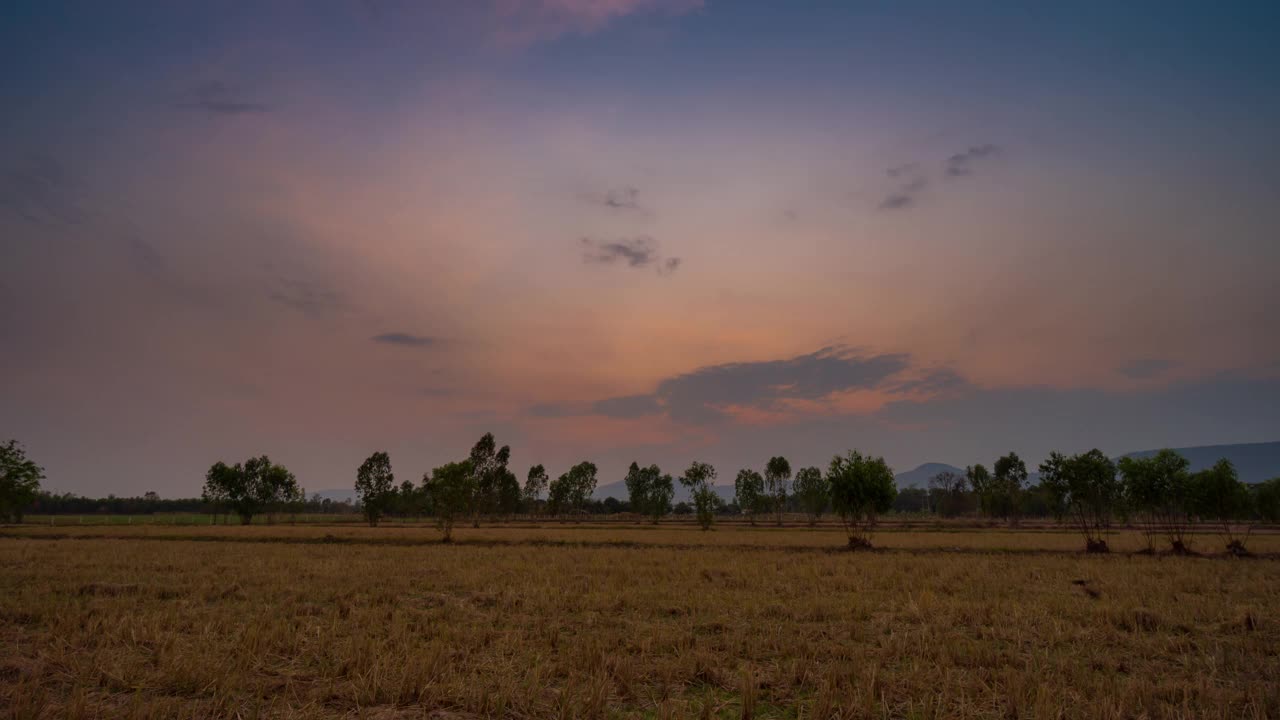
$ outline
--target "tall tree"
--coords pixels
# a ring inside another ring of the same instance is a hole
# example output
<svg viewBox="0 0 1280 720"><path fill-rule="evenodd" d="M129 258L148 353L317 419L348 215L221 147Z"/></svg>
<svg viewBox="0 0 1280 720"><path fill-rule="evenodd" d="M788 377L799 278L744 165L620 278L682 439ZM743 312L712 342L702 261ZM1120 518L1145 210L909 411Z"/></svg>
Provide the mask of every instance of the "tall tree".
<svg viewBox="0 0 1280 720"><path fill-rule="evenodd" d="M36 498L40 490L40 480L45 478L43 468L27 458L24 448L16 440L12 439L0 446L0 522L11 522L21 523L25 508Z"/></svg>
<svg viewBox="0 0 1280 720"><path fill-rule="evenodd" d="M1213 522L1226 544L1226 551L1233 555L1242 556L1248 554L1246 546L1252 528L1253 496L1247 485L1239 480L1235 467L1228 459L1222 458L1210 468L1192 474L1190 482L1192 502L1195 514L1207 521Z"/></svg>
<svg viewBox="0 0 1280 720"><path fill-rule="evenodd" d="M497 505L499 513L507 520L519 512L522 499L522 490L518 479L514 473L504 467L498 476L497 491Z"/></svg>
<svg viewBox="0 0 1280 720"><path fill-rule="evenodd" d="M1171 551L1176 554L1185 554L1191 551L1189 532L1192 520L1191 510L1189 461L1174 450L1162 449L1150 458L1122 457L1117 464L1121 475L1127 507L1140 519L1146 540L1148 552L1155 552L1156 537L1162 532L1166 537Z"/></svg>
<svg viewBox="0 0 1280 720"><path fill-rule="evenodd" d="M966 467L965 476L977 499L980 513L993 517L991 475L985 466L981 464Z"/></svg>
<svg viewBox="0 0 1280 720"><path fill-rule="evenodd" d="M475 476L469 460L460 462L451 462L436 468L429 474L423 477L422 486L431 503L441 529L443 542L451 542L453 529L456 519L468 513L473 505Z"/></svg>
<svg viewBox="0 0 1280 720"><path fill-rule="evenodd" d="M580 514L584 512L586 504L593 494L597 484L597 466L593 463L585 461L573 466L562 478L566 484L566 499L569 505L576 513Z"/></svg>
<svg viewBox="0 0 1280 720"><path fill-rule="evenodd" d="M776 517L776 522L780 527L785 508L789 482L792 472L789 462L785 457L775 456L767 462L765 472L765 492L770 499L772 507Z"/></svg>
<svg viewBox="0 0 1280 720"><path fill-rule="evenodd" d="M1041 475L1041 486L1048 494L1058 514L1067 518L1084 535L1087 553L1110 552L1105 537L1112 515L1122 498L1122 484L1117 478L1115 465L1101 450L1093 449L1088 452L1068 457L1054 451L1039 467Z"/></svg>
<svg viewBox="0 0 1280 720"><path fill-rule="evenodd" d="M713 487L716 471L710 464L694 461L690 467L680 479L680 483L690 490L694 504L698 523L704 531L710 529L714 519L714 515L719 498Z"/></svg>
<svg viewBox="0 0 1280 720"><path fill-rule="evenodd" d="M1023 507L1023 495L1029 473L1024 462L1016 453L1011 452L995 461L990 485L997 515L1008 519L1011 526L1017 526Z"/></svg>
<svg viewBox="0 0 1280 720"><path fill-rule="evenodd" d="M469 458L470 466L473 474L471 486L472 492L469 507L471 514L473 527L479 527L479 520L481 512L491 512L497 504L499 485L503 479L510 456L510 447L505 445L498 449L492 433L485 433L472 449Z"/></svg>
<svg viewBox="0 0 1280 720"><path fill-rule="evenodd" d="M548 475L542 464L536 464L529 469L524 487L524 495L531 512L536 514L543 492L547 491L548 481Z"/></svg>
<svg viewBox="0 0 1280 720"><path fill-rule="evenodd" d="M671 475L662 473L655 463L644 470L651 477L649 494L646 511L652 522L656 524L666 515L672 511L672 501L674 494L674 483Z"/></svg>
<svg viewBox="0 0 1280 720"><path fill-rule="evenodd" d="M634 460L630 465L624 481L632 511L639 514L646 515L652 488L653 477L639 466Z"/></svg>
<svg viewBox="0 0 1280 720"><path fill-rule="evenodd" d="M1273 524L1280 523L1280 477L1276 477L1258 484L1254 486L1255 499L1254 503L1259 517L1265 522Z"/></svg>
<svg viewBox="0 0 1280 720"><path fill-rule="evenodd" d="M815 525L828 506L830 490L829 485L821 470L816 467L806 467L796 472L793 488L793 493L802 508L807 515L811 526Z"/></svg>
<svg viewBox="0 0 1280 720"><path fill-rule="evenodd" d="M376 526L379 520L395 499L394 475L392 471L388 453L380 451L374 453L363 462L358 469L354 488L359 498L364 515L370 526Z"/></svg>
<svg viewBox="0 0 1280 720"><path fill-rule="evenodd" d="M834 456L830 464L827 473L833 509L839 514L846 529L850 549L871 548L871 533L875 526L878 515L891 510L896 493L896 481L892 470L881 457L874 457L852 450L845 456Z"/></svg>
<svg viewBox="0 0 1280 720"><path fill-rule="evenodd" d="M751 525L755 525L756 514L766 508L772 509L772 498L765 495L765 480L756 470L744 469L739 471L735 481L735 501L741 510L747 514Z"/></svg>
<svg viewBox="0 0 1280 720"><path fill-rule="evenodd" d="M934 475L929 481L929 492L931 503L936 513L943 517L954 517L962 512L965 502L966 476L949 471L943 471Z"/></svg>

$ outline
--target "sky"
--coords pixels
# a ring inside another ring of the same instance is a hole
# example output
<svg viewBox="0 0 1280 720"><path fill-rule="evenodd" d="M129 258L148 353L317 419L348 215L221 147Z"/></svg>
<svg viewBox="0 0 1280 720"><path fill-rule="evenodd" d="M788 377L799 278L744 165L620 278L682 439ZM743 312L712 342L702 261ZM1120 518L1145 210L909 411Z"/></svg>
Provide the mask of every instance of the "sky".
<svg viewBox="0 0 1280 720"><path fill-rule="evenodd" d="M7 6L0 36L0 435L17 438L47 471L46 488L96 495L196 496L211 463L269 453L311 491L349 487L363 458L386 449L400 480L463 456L484 431L511 447L516 474L539 462L555 475L584 458L598 463L601 485L621 479L632 459L678 474L694 459L715 464L722 483L780 453L799 468L854 448L884 456L898 472L931 461L965 466L1015 450L1033 465L1049 453L1280 440L1280 9L1273 3L772 2L760 0L367 0L70 3L18 1Z"/></svg>

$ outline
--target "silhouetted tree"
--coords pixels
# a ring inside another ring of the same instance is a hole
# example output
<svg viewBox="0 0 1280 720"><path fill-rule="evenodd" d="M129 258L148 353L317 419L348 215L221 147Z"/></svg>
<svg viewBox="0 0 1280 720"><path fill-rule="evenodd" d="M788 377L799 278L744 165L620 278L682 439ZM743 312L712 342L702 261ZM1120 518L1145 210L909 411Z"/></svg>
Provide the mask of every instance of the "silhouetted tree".
<svg viewBox="0 0 1280 720"><path fill-rule="evenodd" d="M741 512L747 513L751 526L756 524L756 514L766 508L771 509L773 498L765 496L765 481L761 474L751 469L741 469L735 480L735 501Z"/></svg>
<svg viewBox="0 0 1280 720"><path fill-rule="evenodd" d="M469 460L460 462L451 462L436 468L423 478L423 489L430 500L441 529L443 542L451 542L453 529L456 519L469 512L474 501L476 476Z"/></svg>
<svg viewBox="0 0 1280 720"><path fill-rule="evenodd" d="M645 511L655 525L663 517L672 511L672 500L674 496L674 482L671 474L662 474L657 464L649 466L645 471L651 475L651 486Z"/></svg>
<svg viewBox="0 0 1280 720"><path fill-rule="evenodd" d="M529 469L524 487L525 500L528 504L531 512L536 513L543 492L547 491L548 481L548 475L543 465L539 464L533 466Z"/></svg>
<svg viewBox="0 0 1280 720"><path fill-rule="evenodd" d="M965 476L977 499L980 513L993 517L992 502L991 496L992 492L990 473L984 465L978 464L966 468Z"/></svg>
<svg viewBox="0 0 1280 720"><path fill-rule="evenodd" d="M1047 492L1056 514L1069 520L1084 535L1087 553L1109 553L1109 548L1104 536L1113 514L1123 495L1123 486L1117 478L1115 465L1101 450L1093 449L1088 452L1068 457L1054 451L1039 467L1041 475L1040 487Z"/></svg>
<svg viewBox="0 0 1280 720"><path fill-rule="evenodd" d="M1255 499L1255 506L1258 516L1265 522L1275 524L1280 522L1280 477L1276 477L1258 484L1254 487Z"/></svg>
<svg viewBox="0 0 1280 720"><path fill-rule="evenodd" d="M944 517L955 517L963 511L966 491L966 476L949 471L941 471L929 479L929 490L933 507L938 514Z"/></svg>
<svg viewBox="0 0 1280 720"><path fill-rule="evenodd" d="M562 513L568 510L578 514L583 513L587 503L594 491L597 483L597 466L593 463L585 461L573 466L570 470L551 482L548 506L553 515Z"/></svg>
<svg viewBox="0 0 1280 720"><path fill-rule="evenodd" d="M1248 487L1240 481L1233 464L1225 458L1215 463L1212 467L1193 474L1190 480L1193 512L1204 520L1213 522L1226 544L1226 551L1238 556L1247 554L1246 544L1252 529L1253 497Z"/></svg>
<svg viewBox="0 0 1280 720"><path fill-rule="evenodd" d="M788 482L791 476L791 467L786 457L774 456L767 462L765 472L765 494L771 499L771 505L776 517L776 525L781 525L788 489Z"/></svg>
<svg viewBox="0 0 1280 720"><path fill-rule="evenodd" d="M897 489L893 472L882 457L873 457L853 450L843 457L838 455L832 458L827 474L833 510L840 516L848 534L849 549L871 548L870 538L878 516L892 508Z"/></svg>
<svg viewBox="0 0 1280 720"><path fill-rule="evenodd" d="M1173 450L1162 449L1150 458L1122 457L1117 464L1121 477L1127 508L1140 518L1149 553L1155 551L1155 539L1160 532L1166 535L1172 553L1183 554L1190 552L1188 532L1192 522L1191 509L1189 461Z"/></svg>
<svg viewBox="0 0 1280 720"><path fill-rule="evenodd" d="M709 530L713 522L717 503L719 498L712 486L716 475L715 469L710 464L694 461L690 467L680 479L681 484L690 489L694 506L699 524L703 530Z"/></svg>
<svg viewBox="0 0 1280 720"><path fill-rule="evenodd" d="M40 491L40 480L45 478L43 468L27 458L24 448L16 440L12 439L0 446L0 522L11 522L21 523L25 508L36 499Z"/></svg>
<svg viewBox="0 0 1280 720"><path fill-rule="evenodd" d="M497 502L499 513L505 518L509 518L519 512L522 498L522 490L516 475L504 466L499 475L497 489Z"/></svg>
<svg viewBox="0 0 1280 720"><path fill-rule="evenodd" d="M395 498L394 475L392 471L388 453L380 451L374 453L363 462L358 469L354 488L359 498L364 515L370 526L376 526L383 513L389 508Z"/></svg>
<svg viewBox="0 0 1280 720"><path fill-rule="evenodd" d="M1007 518L1011 526L1017 525L1021 515L1023 503L1023 493L1025 489L1028 473L1025 464L1016 453L1011 452L995 461L990 486L996 516Z"/></svg>
<svg viewBox="0 0 1280 720"><path fill-rule="evenodd" d="M797 499L800 506L807 515L811 526L815 525L829 504L829 484L818 467L806 467L796 472L793 488L793 494Z"/></svg>
<svg viewBox="0 0 1280 720"><path fill-rule="evenodd" d="M498 449L492 433L485 433L472 449L469 458L469 463L473 474L471 486L472 494L469 503L473 527L479 527L480 514L491 510L497 505L499 486L503 479L510 456L510 447L505 445Z"/></svg>
<svg viewBox="0 0 1280 720"><path fill-rule="evenodd" d="M250 524L253 516L266 511L270 522L272 513L285 503L293 501L300 493L295 476L282 465L272 463L267 455L248 459L244 464L229 466L220 461L215 463L207 473L203 497L213 505L225 504L240 517L242 524Z"/></svg>

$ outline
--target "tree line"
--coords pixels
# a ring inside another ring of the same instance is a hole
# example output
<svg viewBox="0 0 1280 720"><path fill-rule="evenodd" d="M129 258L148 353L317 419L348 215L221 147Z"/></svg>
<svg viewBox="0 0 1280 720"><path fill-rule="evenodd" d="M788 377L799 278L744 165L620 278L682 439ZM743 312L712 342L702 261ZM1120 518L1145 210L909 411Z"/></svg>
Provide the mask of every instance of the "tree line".
<svg viewBox="0 0 1280 720"><path fill-rule="evenodd" d="M919 511L946 517L975 514L1015 526L1026 516L1052 516L1080 531L1087 552L1109 552L1105 535L1117 521L1137 525L1145 538L1146 552L1190 553L1189 533L1198 528L1214 530L1224 538L1228 553L1245 554L1250 533L1257 522L1280 522L1280 477L1252 486L1240 481L1233 465L1226 458L1204 470L1191 473L1189 461L1173 450L1162 450L1150 457L1113 460L1097 449L1069 456L1054 451L1039 467L1039 484L1031 485L1026 464L1015 452L1003 455L991 465L971 465L963 473L941 472L929 480L928 488L897 490L893 472L883 458L855 451L833 457L825 470L813 466L793 471L786 457L770 457L762 471L746 467L735 475L733 502L725 503L715 489L716 468L696 460L676 478L654 465L630 464L625 480L628 499L593 500L598 472L596 464L583 460L552 480L542 464L530 467L522 484L510 468L510 446L498 446L492 433L485 433L464 460L446 463L424 474L417 485L408 478L397 485L387 452L375 452L355 470L356 506L306 496L293 473L264 454L233 465L218 460L207 471L201 499L162 500L153 492L141 498L94 499L40 492L44 472L13 439L0 446L0 521L20 520L33 507L43 512L210 512L249 523L255 516L305 512L360 512L371 526L387 514L435 518L447 542L457 521L478 527L482 518L509 518L519 514L571 519L590 514L630 512L656 524L669 515L692 514L703 529L710 529L719 515L741 515L753 524L766 517L780 525L785 512L801 512L815 525L825 512L835 513L846 530L850 547L868 547L878 517L892 511ZM690 502L673 504L677 482L688 491Z"/></svg>

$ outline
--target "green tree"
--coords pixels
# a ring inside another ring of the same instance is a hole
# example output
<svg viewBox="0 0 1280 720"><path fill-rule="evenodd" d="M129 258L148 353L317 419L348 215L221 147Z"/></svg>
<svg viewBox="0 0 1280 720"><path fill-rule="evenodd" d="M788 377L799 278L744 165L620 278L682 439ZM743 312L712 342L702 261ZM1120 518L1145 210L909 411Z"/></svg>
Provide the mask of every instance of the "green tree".
<svg viewBox="0 0 1280 720"><path fill-rule="evenodd" d="M1039 468L1041 475L1040 485L1047 493L1057 511L1066 517L1084 535L1087 553L1109 553L1105 532L1109 529L1111 517L1123 497L1123 485L1117 478L1115 465L1101 450L1093 449L1088 452L1068 457L1054 451Z"/></svg>
<svg viewBox="0 0 1280 720"><path fill-rule="evenodd" d="M710 464L694 461L690 467L680 479L680 483L691 491L698 523L704 531L711 528L719 498L712 486L717 473Z"/></svg>
<svg viewBox="0 0 1280 720"><path fill-rule="evenodd" d="M652 477L646 512L655 525L666 515L672 511L672 500L674 496L674 482L671 474L663 474L656 464L645 469Z"/></svg>
<svg viewBox="0 0 1280 720"><path fill-rule="evenodd" d="M522 488L516 475L508 469L504 467L498 477L497 492L497 504L499 512L503 517L509 519L519 512L522 500Z"/></svg>
<svg viewBox="0 0 1280 720"><path fill-rule="evenodd" d="M1011 526L1017 526L1023 507L1023 499L1028 473L1025 463L1016 453L1011 452L995 461L993 472L989 483L995 514L999 517L1007 518Z"/></svg>
<svg viewBox="0 0 1280 720"><path fill-rule="evenodd" d="M1154 552L1157 535L1164 533L1173 553L1182 555L1190 552L1189 531L1192 524L1189 461L1173 450L1163 449L1150 457L1121 457L1117 464L1121 476L1126 506L1140 521L1146 539L1148 552Z"/></svg>
<svg viewBox="0 0 1280 720"><path fill-rule="evenodd" d="M16 440L12 439L0 447L0 522L11 522L21 523L25 508L33 502L39 493L41 480L45 478L43 468L27 458L25 451Z"/></svg>
<svg viewBox="0 0 1280 720"><path fill-rule="evenodd" d="M451 462L436 468L429 474L423 476L422 487L430 501L442 532L442 542L451 542L454 523L460 517L464 517L471 509L475 493L473 485L476 481L473 469L469 460L460 462Z"/></svg>
<svg viewBox="0 0 1280 720"><path fill-rule="evenodd" d="M269 522L273 520L273 514L284 505L295 501L301 493L294 475L283 466L272 462L268 456L264 455L230 466L218 460L207 473L202 497L216 507L228 507L240 517L242 524L250 524L254 515L267 512Z"/></svg>
<svg viewBox="0 0 1280 720"><path fill-rule="evenodd" d="M482 512L492 512L498 503L500 485L503 481L510 455L510 447L505 445L498 449L493 433L485 433L473 447L470 454L469 461L473 476L471 486L472 494L469 504L473 527L479 527L479 520Z"/></svg>
<svg viewBox="0 0 1280 720"><path fill-rule="evenodd" d="M843 457L838 455L832 458L827 475L833 510L839 514L846 529L850 549L871 548L871 534L879 515L892 508L897 489L893 471L881 457L873 457L853 450Z"/></svg>
<svg viewBox="0 0 1280 720"><path fill-rule="evenodd" d="M788 485L792 472L789 462L785 457L775 456L767 462L765 472L765 493L769 498L776 517L776 525L781 525L786 503Z"/></svg>
<svg viewBox="0 0 1280 720"><path fill-rule="evenodd" d="M955 517L963 511L965 505L966 483L966 476L949 471L941 471L929 479L929 492L931 504L935 512L943 517Z"/></svg>
<svg viewBox="0 0 1280 720"><path fill-rule="evenodd" d="M1193 512L1204 520L1213 522L1226 543L1226 550L1233 555L1241 556L1247 554L1246 544L1252 529L1253 496L1247 485L1240 481L1233 464L1225 458L1215 463L1212 467L1193 474L1190 480Z"/></svg>
<svg viewBox="0 0 1280 720"><path fill-rule="evenodd" d="M359 466L354 488L358 496L365 517L370 526L376 526L380 518L389 508L395 500L394 475L392 471L388 453L380 451L372 454Z"/></svg>
<svg viewBox="0 0 1280 720"><path fill-rule="evenodd" d="M1254 488L1255 499L1254 503L1259 517L1265 522L1273 524L1280 523L1280 477L1276 477L1258 484Z"/></svg>
<svg viewBox="0 0 1280 720"><path fill-rule="evenodd" d="M991 496L992 490L991 476L987 468L982 464L966 467L965 478L972 489L977 500L979 512L993 518L993 513Z"/></svg>
<svg viewBox="0 0 1280 720"><path fill-rule="evenodd" d="M815 525L829 504L829 484L818 467L806 467L796 472L792 490L801 507L807 515L811 526Z"/></svg>
<svg viewBox="0 0 1280 720"><path fill-rule="evenodd" d="M744 469L739 471L735 481L735 501L741 510L747 514L751 525L756 525L756 514L764 509L772 507L772 498L765 496L765 481L759 472L749 469Z"/></svg>
<svg viewBox="0 0 1280 720"><path fill-rule="evenodd" d="M652 477L639 466L634 460L629 467L624 482L628 492L629 501L632 511L641 514L647 514L647 508L652 490Z"/></svg>
<svg viewBox="0 0 1280 720"><path fill-rule="evenodd" d="M539 464L533 466L529 469L524 487L524 495L531 512L536 514L543 492L547 491L548 481L548 475L543 465Z"/></svg>

